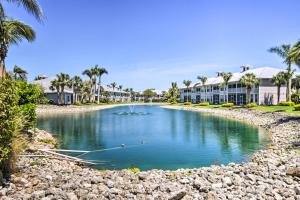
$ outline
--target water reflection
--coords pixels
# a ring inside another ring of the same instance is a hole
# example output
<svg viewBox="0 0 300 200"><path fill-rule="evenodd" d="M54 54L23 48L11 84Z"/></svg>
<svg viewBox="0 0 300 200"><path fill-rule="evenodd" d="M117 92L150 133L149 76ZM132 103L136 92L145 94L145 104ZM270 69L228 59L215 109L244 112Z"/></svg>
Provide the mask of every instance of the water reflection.
<svg viewBox="0 0 300 200"><path fill-rule="evenodd" d="M62 148L71 149L92 150L120 146L120 144L133 145L140 144L142 140L147 144L132 148L126 148L119 150L100 152L84 155L89 159L98 159L110 161L112 165L99 168L126 168L131 166L135 166L145 169L159 168L164 169L175 169L183 167L192 167L207 166L215 162L223 163L244 161L255 151L261 148L266 144L268 139L261 129L239 122L217 117L211 115L179 110L175 110L163 109L157 106L140 106L135 106L134 112L139 113L152 113L145 115L119 115L114 113L119 113L128 112L128 107L118 107L111 109L94 112L60 116L51 116L41 117L38 121L38 127L49 131L57 135Z"/></svg>

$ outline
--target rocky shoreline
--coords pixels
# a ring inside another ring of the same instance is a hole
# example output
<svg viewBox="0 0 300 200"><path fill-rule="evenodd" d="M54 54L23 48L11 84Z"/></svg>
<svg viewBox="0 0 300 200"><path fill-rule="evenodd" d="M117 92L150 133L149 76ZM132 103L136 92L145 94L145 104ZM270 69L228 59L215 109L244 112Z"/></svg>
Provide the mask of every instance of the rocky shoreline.
<svg viewBox="0 0 300 200"><path fill-rule="evenodd" d="M259 111L240 109L213 109L185 106L162 106L169 109L181 109L193 111L198 111L244 121L251 124L261 126L267 129L271 135L271 142L268 148L255 153L250 162L238 164L232 163L225 165L205 167L193 169L180 169L175 171L165 170L153 170L135 173L128 170L113 171L109 170L97 170L79 166L71 161L38 157L20 157L18 164L19 172L13 175L9 183L4 187L0 189L0 199L68 199L72 200L81 199L166 199L174 200L183 199L281 199L300 200L300 150L293 148L293 142L299 142L300 126L300 118L288 116L277 113L266 113ZM32 149L31 154L37 154Z"/></svg>

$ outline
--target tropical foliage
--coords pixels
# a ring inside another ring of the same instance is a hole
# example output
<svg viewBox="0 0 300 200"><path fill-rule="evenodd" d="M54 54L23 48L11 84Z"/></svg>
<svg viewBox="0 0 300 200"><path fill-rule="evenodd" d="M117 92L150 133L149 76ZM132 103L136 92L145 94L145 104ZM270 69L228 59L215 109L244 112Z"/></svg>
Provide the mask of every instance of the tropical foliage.
<svg viewBox="0 0 300 200"><path fill-rule="evenodd" d="M22 69L21 67L15 66L14 65L13 72L13 76L15 80L23 81L27 81L27 74L26 70Z"/></svg>
<svg viewBox="0 0 300 200"><path fill-rule="evenodd" d="M233 75L231 72L223 72L220 74L223 79L223 84L226 89L227 92L228 90L228 84ZM227 99L226 97L226 103L228 103L228 95L226 95Z"/></svg>
<svg viewBox="0 0 300 200"><path fill-rule="evenodd" d="M245 85L246 87L246 102L249 103L251 102L251 91L254 86L259 84L259 79L254 75L256 74L250 73L246 73L240 80L241 84Z"/></svg>
<svg viewBox="0 0 300 200"><path fill-rule="evenodd" d="M186 100L188 103L189 99L189 88L192 82L191 80L184 80L183 83L185 85L187 92Z"/></svg>
<svg viewBox="0 0 300 200"><path fill-rule="evenodd" d="M51 84L50 89L57 92L58 100L59 104L66 104L65 99L65 89L68 88L72 87L72 80L71 80L69 75L64 73L61 73L56 75L56 79L52 81L51 80Z"/></svg>
<svg viewBox="0 0 300 200"><path fill-rule="evenodd" d="M286 82L285 72L279 72L279 73L274 76L273 76L271 80L273 84L277 86L277 103L281 102L280 101L280 94L281 86L285 84Z"/></svg>

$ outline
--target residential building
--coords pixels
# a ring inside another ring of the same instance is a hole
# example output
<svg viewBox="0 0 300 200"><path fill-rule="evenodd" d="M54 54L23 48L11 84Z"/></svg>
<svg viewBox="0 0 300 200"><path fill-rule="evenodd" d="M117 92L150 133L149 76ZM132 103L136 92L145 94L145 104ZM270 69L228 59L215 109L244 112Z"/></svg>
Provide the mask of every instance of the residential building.
<svg viewBox="0 0 300 200"><path fill-rule="evenodd" d="M195 84L188 88L180 88L180 101L183 102L187 101L195 103L204 102L206 101L212 104L221 104L225 102L228 97L228 102L232 102L238 105L246 105L246 87L239 82L242 76L248 73L253 73L259 80L259 84L253 87L251 94L251 101L258 104L269 105L273 105L277 104L277 86L274 85L271 80L273 76L283 70L275 68L267 67L263 67L252 69L244 66L241 72L234 73L226 88L223 83L223 79L220 75L220 73L215 77L208 78L204 86L199 82ZM286 101L286 85L282 85L280 93L280 101Z"/></svg>

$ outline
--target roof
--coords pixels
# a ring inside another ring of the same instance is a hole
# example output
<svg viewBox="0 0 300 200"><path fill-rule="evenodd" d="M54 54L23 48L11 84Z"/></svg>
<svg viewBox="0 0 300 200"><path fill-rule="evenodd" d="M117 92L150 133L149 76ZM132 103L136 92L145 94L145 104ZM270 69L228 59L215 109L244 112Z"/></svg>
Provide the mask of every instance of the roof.
<svg viewBox="0 0 300 200"><path fill-rule="evenodd" d="M128 93L130 92L126 92L123 90L119 90L119 88L114 88L114 89L109 85L102 84L101 87L105 90L103 91L113 92L117 92Z"/></svg>
<svg viewBox="0 0 300 200"><path fill-rule="evenodd" d="M54 91L50 89L51 84L51 80L52 81L56 79L56 77L49 77L44 79L33 81L33 83L39 85L44 89L44 93L55 93L58 91L54 90ZM71 88L67 87L65 87L64 92L67 93L73 93L73 90Z"/></svg>
<svg viewBox="0 0 300 200"><path fill-rule="evenodd" d="M287 71L281 69L269 67L259 67L261 68L250 69L243 72L239 72L233 73L233 75L229 82L239 82L242 77L243 76L248 73L252 73L255 74L256 77L260 79L269 79L273 77L275 75L282 71ZM220 75L219 77L216 77L208 78L206 84L204 85L210 85L219 84L223 83L223 79ZM198 82L193 85L193 86L198 85L202 85L201 82Z"/></svg>

